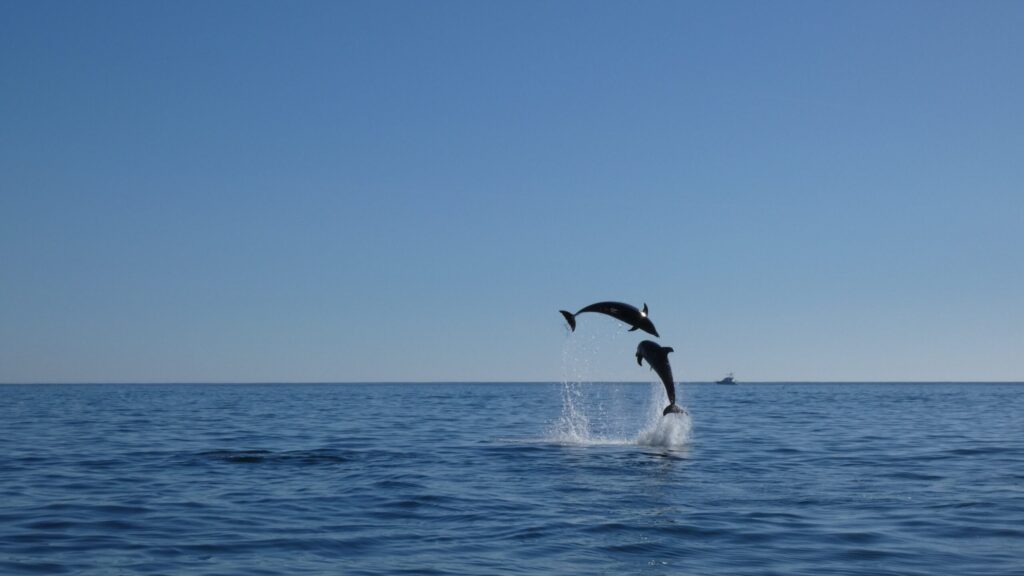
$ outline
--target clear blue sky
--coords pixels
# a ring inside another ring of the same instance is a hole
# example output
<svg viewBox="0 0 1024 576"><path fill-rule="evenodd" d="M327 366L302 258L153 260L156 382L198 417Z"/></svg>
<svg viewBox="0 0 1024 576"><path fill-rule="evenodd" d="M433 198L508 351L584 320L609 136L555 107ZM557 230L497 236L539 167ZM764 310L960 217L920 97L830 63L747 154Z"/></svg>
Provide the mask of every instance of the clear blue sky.
<svg viewBox="0 0 1024 576"><path fill-rule="evenodd" d="M611 298L649 306L681 380L708 380L732 370L745 380L1024 380L1024 3L1018 2L854 2L3 2L0 6L0 382L557 380L563 376L567 334L558 312ZM582 316L576 338L598 338L593 378L643 380L650 375L632 362L637 337L609 319Z"/></svg>

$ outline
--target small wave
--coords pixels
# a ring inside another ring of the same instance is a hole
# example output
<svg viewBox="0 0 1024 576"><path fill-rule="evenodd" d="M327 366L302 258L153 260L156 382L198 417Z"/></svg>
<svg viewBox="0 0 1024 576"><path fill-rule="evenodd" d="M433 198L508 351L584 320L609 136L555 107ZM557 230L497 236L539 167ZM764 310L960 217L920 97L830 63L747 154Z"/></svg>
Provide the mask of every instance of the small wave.
<svg viewBox="0 0 1024 576"><path fill-rule="evenodd" d="M199 459L204 460L222 461L232 463L259 463L264 461L273 454L266 450L216 450L212 451L202 452L196 455Z"/></svg>
<svg viewBox="0 0 1024 576"><path fill-rule="evenodd" d="M350 461L350 457L335 450L323 449L321 450L303 450L276 452L265 450L217 450L201 452L195 455L198 459L224 462L236 464L287 463L311 465L318 464L334 464Z"/></svg>

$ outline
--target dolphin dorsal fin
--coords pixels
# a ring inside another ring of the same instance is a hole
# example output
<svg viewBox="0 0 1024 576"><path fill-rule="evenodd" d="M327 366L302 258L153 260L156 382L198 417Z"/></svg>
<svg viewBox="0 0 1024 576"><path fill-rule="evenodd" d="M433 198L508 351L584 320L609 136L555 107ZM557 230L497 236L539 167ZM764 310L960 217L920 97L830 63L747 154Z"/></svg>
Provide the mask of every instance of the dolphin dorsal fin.
<svg viewBox="0 0 1024 576"><path fill-rule="evenodd" d="M662 349L666 354L674 352L674 349L671 347L663 347Z"/></svg>
<svg viewBox="0 0 1024 576"><path fill-rule="evenodd" d="M648 315L648 307L646 303L643 304L642 312L642 316L646 318Z"/></svg>

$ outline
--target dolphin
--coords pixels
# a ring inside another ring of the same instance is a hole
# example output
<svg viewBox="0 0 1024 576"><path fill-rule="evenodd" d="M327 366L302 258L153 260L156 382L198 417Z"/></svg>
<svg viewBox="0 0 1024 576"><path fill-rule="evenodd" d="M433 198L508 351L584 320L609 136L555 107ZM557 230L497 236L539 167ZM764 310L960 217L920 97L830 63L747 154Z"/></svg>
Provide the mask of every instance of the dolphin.
<svg viewBox="0 0 1024 576"><path fill-rule="evenodd" d="M650 340L644 340L637 346L636 357L637 363L642 366L642 360L646 359L650 367L657 373L665 387L670 404L663 410L663 416L672 413L685 413L685 409L681 408L676 404L675 387L671 367L668 360L668 354L675 351L670 347L663 347Z"/></svg>
<svg viewBox="0 0 1024 576"><path fill-rule="evenodd" d="M631 326L630 331L642 330L656 337L660 337L652 322L648 317L648 308L645 302L642 310L625 303L608 301L595 303L585 307L574 314L564 310L559 310L567 321L570 327L574 332L576 325L575 316L585 312L597 312L611 316Z"/></svg>

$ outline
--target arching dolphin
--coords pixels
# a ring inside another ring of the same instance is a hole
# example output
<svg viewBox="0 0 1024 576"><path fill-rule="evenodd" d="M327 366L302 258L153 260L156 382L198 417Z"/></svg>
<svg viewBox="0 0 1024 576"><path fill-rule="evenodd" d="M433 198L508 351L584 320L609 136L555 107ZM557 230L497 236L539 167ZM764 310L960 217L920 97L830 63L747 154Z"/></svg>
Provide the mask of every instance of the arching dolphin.
<svg viewBox="0 0 1024 576"><path fill-rule="evenodd" d="M663 416L672 413L685 413L685 410L676 405L675 387L671 367L668 360L668 353L675 351L670 347L663 347L650 340L644 340L638 345L636 353L637 364L642 366L642 359L646 359L649 365L658 375L664 384L670 405L663 410Z"/></svg>
<svg viewBox="0 0 1024 576"><path fill-rule="evenodd" d="M593 312L602 313L613 317L631 326L630 332L639 329L655 336L660 337L652 322L648 317L648 308L645 302L642 311L626 303L606 301L608 302L600 302L584 307L575 314L563 310L559 311L565 318L574 332L576 325L575 316L585 312Z"/></svg>

